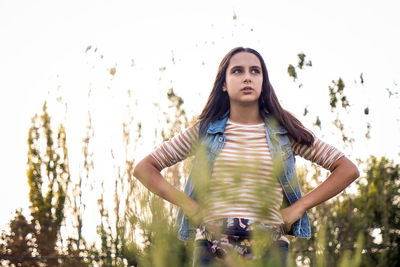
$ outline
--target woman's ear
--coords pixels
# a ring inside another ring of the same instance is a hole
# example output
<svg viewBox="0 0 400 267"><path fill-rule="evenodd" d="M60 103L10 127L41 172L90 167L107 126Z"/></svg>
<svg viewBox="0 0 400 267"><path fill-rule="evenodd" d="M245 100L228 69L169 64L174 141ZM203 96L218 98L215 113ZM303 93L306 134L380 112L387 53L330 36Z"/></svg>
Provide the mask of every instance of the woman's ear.
<svg viewBox="0 0 400 267"><path fill-rule="evenodd" d="M222 91L225 92L227 91L226 84L224 84L222 88Z"/></svg>

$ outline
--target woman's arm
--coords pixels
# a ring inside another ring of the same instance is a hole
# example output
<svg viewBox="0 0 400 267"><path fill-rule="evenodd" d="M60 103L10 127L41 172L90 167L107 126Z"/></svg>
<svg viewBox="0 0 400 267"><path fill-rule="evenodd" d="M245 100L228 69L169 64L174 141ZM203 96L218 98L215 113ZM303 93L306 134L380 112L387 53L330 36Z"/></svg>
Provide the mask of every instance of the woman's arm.
<svg viewBox="0 0 400 267"><path fill-rule="evenodd" d="M290 229L292 224L300 218L304 212L313 207L331 198L339 193L343 190L355 180L359 177L359 172L357 167L347 158L343 156L335 162L332 165L330 169L331 173L328 178L312 191L301 198L296 202L292 205L280 211L287 229Z"/></svg>
<svg viewBox="0 0 400 267"><path fill-rule="evenodd" d="M188 196L182 191L178 190L167 182L162 176L160 172L161 170L155 160L152 156L148 155L138 163L134 169L134 176L147 188L152 192L157 195L166 200L180 207L183 211L189 218L195 216L192 219L195 223L200 221L199 206L197 202Z"/></svg>

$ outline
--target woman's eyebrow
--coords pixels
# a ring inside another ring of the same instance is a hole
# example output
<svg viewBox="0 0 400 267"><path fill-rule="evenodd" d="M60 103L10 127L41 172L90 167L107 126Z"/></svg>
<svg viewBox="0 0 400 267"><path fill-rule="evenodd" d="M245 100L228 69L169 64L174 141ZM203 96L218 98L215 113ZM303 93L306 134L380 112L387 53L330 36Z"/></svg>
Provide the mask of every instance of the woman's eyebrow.
<svg viewBox="0 0 400 267"><path fill-rule="evenodd" d="M236 65L234 66L233 66L229 69L240 68L244 68L244 66L242 65ZM253 65L255 66L251 66L248 68L254 68L261 69L261 67L257 65Z"/></svg>

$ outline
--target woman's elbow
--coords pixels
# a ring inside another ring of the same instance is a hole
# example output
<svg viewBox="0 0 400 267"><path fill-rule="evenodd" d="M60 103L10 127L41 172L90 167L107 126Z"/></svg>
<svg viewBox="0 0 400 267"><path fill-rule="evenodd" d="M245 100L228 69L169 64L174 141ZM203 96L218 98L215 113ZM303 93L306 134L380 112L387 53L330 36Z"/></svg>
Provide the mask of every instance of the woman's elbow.
<svg viewBox="0 0 400 267"><path fill-rule="evenodd" d="M153 169L158 169L156 168L155 168L154 163L151 156L147 156L141 160L134 168L133 172L133 176L140 180L147 174L145 173L151 172Z"/></svg>
<svg viewBox="0 0 400 267"><path fill-rule="evenodd" d="M146 158L143 158L134 168L133 172L133 176L138 179L141 180L142 175L143 177L143 172L145 172L146 168Z"/></svg>
<svg viewBox="0 0 400 267"><path fill-rule="evenodd" d="M352 176L355 181L358 177L359 179L360 173L357 167L357 166L354 165L353 172L352 171L353 176Z"/></svg>
<svg viewBox="0 0 400 267"><path fill-rule="evenodd" d="M141 166L140 163L142 162L140 162L134 167L133 172L133 176L138 179L139 179L140 170Z"/></svg>
<svg viewBox="0 0 400 267"><path fill-rule="evenodd" d="M350 183L357 179L360 175L360 173L357 166L349 159L347 157L343 157L336 161L331 171L332 172L337 171L341 173L341 175L345 176L350 182Z"/></svg>
<svg viewBox="0 0 400 267"><path fill-rule="evenodd" d="M348 169L349 175L353 181L357 179L358 177L359 179L360 173L358 167L352 162L349 159L349 165Z"/></svg>

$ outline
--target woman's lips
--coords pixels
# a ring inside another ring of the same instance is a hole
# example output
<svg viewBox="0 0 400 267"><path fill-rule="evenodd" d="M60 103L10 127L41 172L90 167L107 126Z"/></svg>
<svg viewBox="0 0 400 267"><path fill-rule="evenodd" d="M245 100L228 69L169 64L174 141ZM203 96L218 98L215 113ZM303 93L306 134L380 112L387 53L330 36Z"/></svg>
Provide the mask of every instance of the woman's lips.
<svg viewBox="0 0 400 267"><path fill-rule="evenodd" d="M252 93L254 89L250 87L246 87L240 90L243 92L246 93Z"/></svg>

